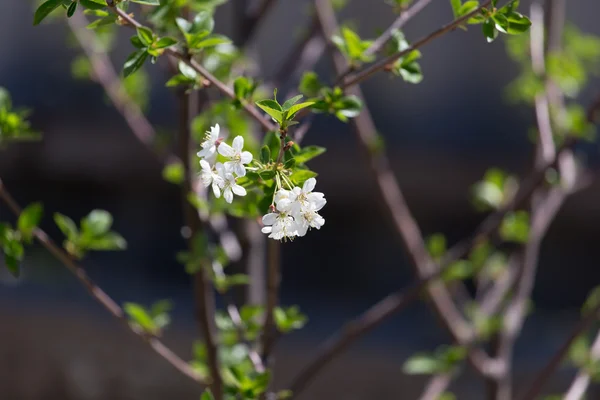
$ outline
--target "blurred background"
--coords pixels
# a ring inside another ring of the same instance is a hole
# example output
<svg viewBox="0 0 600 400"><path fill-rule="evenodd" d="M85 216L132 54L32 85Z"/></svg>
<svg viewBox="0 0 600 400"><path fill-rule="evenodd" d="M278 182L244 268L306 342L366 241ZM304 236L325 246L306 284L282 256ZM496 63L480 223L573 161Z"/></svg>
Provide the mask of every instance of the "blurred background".
<svg viewBox="0 0 600 400"><path fill-rule="evenodd" d="M166 297L174 300L173 322L164 339L185 359L191 359L191 343L198 333L193 319L191 282L174 255L183 248L179 188L162 180L160 163L135 139L119 114L109 105L99 84L72 79L71 62L79 52L65 46L69 29L61 22L32 27L33 3L26 0L4 0L0 18L0 84L10 91L15 105L32 109L32 127L44 133L42 142L16 144L0 149L0 176L21 205L41 200L46 208L42 227L59 242L63 239L50 218L57 211L77 220L96 207L110 211L115 219L114 229L127 239L129 247L125 252L90 254L84 264L90 275L119 302L132 301L147 305ZM387 148L396 176L425 235L442 232L452 244L472 231L482 217L471 207L471 186L491 167L498 166L521 175L531 166L532 148L527 132L534 123L533 109L507 102L506 87L518 74L518 66L508 59L502 40L488 45L478 29L447 34L422 49L423 82L415 86L381 74L363 85L367 101ZM45 251L36 247L26 255L23 277L15 279L0 267L0 400L113 400L196 399L199 390L136 339L94 302L74 278ZM283 246L282 304L297 304L310 319L305 328L281 339L277 348L277 387L284 385L312 354L315 347L342 324L388 294L411 283L412 273L379 196L367 163L349 127L331 117L319 116L303 143L327 146L327 154L310 163L320 176L318 189L325 193L329 202L322 213L328 222L321 231ZM527 381L558 347L579 317L580 305L600 279L596 247L600 233L600 182L568 199L544 241L533 299L536 312L528 319L516 350L516 385ZM428 308L421 302L386 323L329 366L300 398L362 400L416 398L427 379L403 375L402 364L415 351L429 351L451 340L437 324ZM307 1L277 2L252 44L261 67L269 74L276 70L301 27L308 24ZM148 115L151 122L167 132L177 129L176 96L162 84L168 79L163 68L147 65L152 84ZM341 19L359 21L362 37L372 37L395 18L383 1L351 0ZM448 1L435 1L404 29L413 41L452 19ZM586 33L600 35L600 3L593 0L568 1L567 18ZM450 388L462 399L478 399L483 387L467 372ZM217 32L231 33L233 16L228 4L217 12ZM547 386L548 393L565 388L573 373L565 368ZM122 32L114 60L121 66L130 49L129 35ZM600 90L600 83L594 79L580 99L585 107ZM579 147L593 167L598 161L596 145ZM323 57L316 70L324 76L332 76L328 57ZM0 220L13 220L8 210L0 204ZM528 0L520 5L527 15ZM598 389L589 398L600 398Z"/></svg>

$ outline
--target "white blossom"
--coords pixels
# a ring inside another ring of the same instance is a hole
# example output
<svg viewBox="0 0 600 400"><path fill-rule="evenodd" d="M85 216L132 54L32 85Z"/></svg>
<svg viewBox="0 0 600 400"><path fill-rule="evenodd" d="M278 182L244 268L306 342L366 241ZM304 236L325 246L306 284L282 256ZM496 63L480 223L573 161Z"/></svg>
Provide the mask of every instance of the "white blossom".
<svg viewBox="0 0 600 400"><path fill-rule="evenodd" d="M205 187L212 185L213 192L215 197L219 198L221 194L220 190L224 185L224 179L218 171L224 168L222 163L218 163L213 167L205 160L200 160L200 164L202 169L201 174L201 179Z"/></svg>
<svg viewBox="0 0 600 400"><path fill-rule="evenodd" d="M246 189L236 183L236 179L233 175L226 167L223 167L218 170L220 176L224 182L222 187L223 191L223 196L228 203L232 203L234 195L235 194L239 196L244 196L247 194Z"/></svg>
<svg viewBox="0 0 600 400"><path fill-rule="evenodd" d="M280 189L275 193L274 198L275 210L263 216L263 225L262 232L269 235L268 237L276 240L280 240L297 236L304 236L310 228L320 229L325 224L325 220L318 212L326 205L326 200L323 193L319 192L312 192L316 185L316 180L312 178L305 182L302 188L296 186L290 190Z"/></svg>
<svg viewBox="0 0 600 400"><path fill-rule="evenodd" d="M267 237L277 240L281 240L285 238L292 238L297 235L297 228L295 220L285 212L273 212L265 215L262 219L264 226L261 230L264 233L270 235Z"/></svg>
<svg viewBox="0 0 600 400"><path fill-rule="evenodd" d="M243 164L248 164L252 161L253 157L251 153L247 151L243 151L244 139L240 135L233 139L232 146L222 142L218 147L218 153L230 159L230 161L225 162L225 166L240 177L246 176L246 170Z"/></svg>
<svg viewBox="0 0 600 400"><path fill-rule="evenodd" d="M219 124L215 124L215 126L211 127L209 132L207 130L204 140L201 144L202 149L196 154L201 158L212 160L217 153L217 149L219 146L219 138L220 128Z"/></svg>

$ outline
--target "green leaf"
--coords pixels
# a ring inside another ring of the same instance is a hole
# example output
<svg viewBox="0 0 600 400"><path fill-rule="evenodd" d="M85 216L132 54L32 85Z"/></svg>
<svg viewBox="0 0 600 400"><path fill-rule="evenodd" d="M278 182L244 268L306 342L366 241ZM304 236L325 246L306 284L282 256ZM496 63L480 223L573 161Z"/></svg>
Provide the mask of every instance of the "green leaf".
<svg viewBox="0 0 600 400"><path fill-rule="evenodd" d="M256 104L259 107L274 119L280 126L283 122L283 111L280 105L276 101L269 99L264 99L266 100L257 101Z"/></svg>
<svg viewBox="0 0 600 400"><path fill-rule="evenodd" d="M158 6L160 5L160 0L129 0L132 2L141 4L145 5Z"/></svg>
<svg viewBox="0 0 600 400"><path fill-rule="evenodd" d="M154 37L153 33L149 28L143 27L137 27L136 29L138 38L140 39L141 43L145 45L146 46L150 46L154 41Z"/></svg>
<svg viewBox="0 0 600 400"><path fill-rule="evenodd" d="M148 56L147 52L143 50L139 50L131 54L126 61L124 65L123 74L125 78L129 76L134 73L142 67Z"/></svg>
<svg viewBox="0 0 600 400"><path fill-rule="evenodd" d="M164 167L162 174L164 179L169 182L178 185L184 182L185 178L185 173L184 168L182 163L179 162L175 163L169 164Z"/></svg>
<svg viewBox="0 0 600 400"><path fill-rule="evenodd" d="M82 233L86 234L90 234L97 237L105 235L110 229L112 225L113 221L112 215L108 212L104 210L99 210L97 209L90 212L82 221L81 225Z"/></svg>
<svg viewBox="0 0 600 400"><path fill-rule="evenodd" d="M103 26L110 25L114 24L117 20L117 16L114 14L110 14L89 24L86 28L91 30L96 29Z"/></svg>
<svg viewBox="0 0 600 400"><path fill-rule="evenodd" d="M298 153L293 156L297 164L302 164L324 153L327 150L323 147L315 146L308 146L301 149Z"/></svg>
<svg viewBox="0 0 600 400"><path fill-rule="evenodd" d="M336 108L341 115L348 118L353 118L359 115L362 108L362 102L357 96L352 95L346 96L340 101L335 103Z"/></svg>
<svg viewBox="0 0 600 400"><path fill-rule="evenodd" d="M270 151L269 147L265 145L261 149L260 157L260 161L264 164L266 164L270 162L271 151Z"/></svg>
<svg viewBox="0 0 600 400"><path fill-rule="evenodd" d="M459 17L459 13L461 6L461 0L450 0L451 5L454 17L454 19L457 19Z"/></svg>
<svg viewBox="0 0 600 400"><path fill-rule="evenodd" d="M214 20L211 12L207 11L200 11L195 17L193 21L191 29L188 33L198 33L202 32L211 33L214 28Z"/></svg>
<svg viewBox="0 0 600 400"><path fill-rule="evenodd" d="M231 39L225 36L221 35L212 35L207 38L202 40L194 40L190 41L190 48L193 49L203 49L203 48L216 46L222 44L226 44L231 43Z"/></svg>
<svg viewBox="0 0 600 400"><path fill-rule="evenodd" d="M294 97L287 100L287 102L286 100L282 106L283 111L287 111L295 104L301 99L302 99L303 95L298 95Z"/></svg>
<svg viewBox="0 0 600 400"><path fill-rule="evenodd" d="M496 39L499 33L495 26L497 26L494 21L490 18L485 21L482 25L482 30L484 35L487 39L487 42L490 43Z"/></svg>
<svg viewBox="0 0 600 400"><path fill-rule="evenodd" d="M431 355L424 354L413 356L405 362L403 366L403 370L406 374L415 375L430 375L435 374L439 372L443 369L442 363Z"/></svg>
<svg viewBox="0 0 600 400"><path fill-rule="evenodd" d="M206 389L204 393L201 396L200 400L215 400L215 399L210 390L211 389Z"/></svg>
<svg viewBox="0 0 600 400"><path fill-rule="evenodd" d="M270 150L271 154L269 159L276 160L279 153L279 150L281 146L281 140L279 134L270 130L265 136L263 140L263 144L267 146Z"/></svg>
<svg viewBox="0 0 600 400"><path fill-rule="evenodd" d="M77 4L79 4L75 1L76 2L71 3L67 10L67 17L70 18L73 16L77 8Z"/></svg>
<svg viewBox="0 0 600 400"><path fill-rule="evenodd" d="M98 10L107 7L107 5L106 0L79 0L79 3L85 8L92 10Z"/></svg>
<svg viewBox="0 0 600 400"><path fill-rule="evenodd" d="M461 17L470 13L476 10L479 6L479 2L474 0L469 0L471 1L467 1L459 8L457 17Z"/></svg>
<svg viewBox="0 0 600 400"><path fill-rule="evenodd" d="M127 243L125 239L120 235L114 232L109 232L99 238L94 238L88 241L85 245L86 249L100 251L123 250L127 249Z"/></svg>
<svg viewBox="0 0 600 400"><path fill-rule="evenodd" d="M54 220L56 224L63 234L71 241L75 241L79 235L79 232L77 227L73 220L68 217L64 215L59 213L54 213Z"/></svg>
<svg viewBox="0 0 600 400"><path fill-rule="evenodd" d="M298 104L296 104L290 107L286 114L286 119L289 120L293 118L297 112L303 109L311 106L317 102L314 101L307 101L309 102L305 102Z"/></svg>
<svg viewBox="0 0 600 400"><path fill-rule="evenodd" d="M300 186L307 180L314 177L318 176L318 174L312 171L303 169L296 169L298 170L294 171L290 177L291 181L295 184L299 186Z"/></svg>
<svg viewBox="0 0 600 400"><path fill-rule="evenodd" d="M320 81L317 74L312 71L308 71L303 74L299 87L299 91L305 95L313 97L313 96L317 96L323 85Z"/></svg>
<svg viewBox="0 0 600 400"><path fill-rule="evenodd" d="M529 236L529 214L525 211L518 211L507 214L503 220L499 230L502 239L509 242L526 243Z"/></svg>
<svg viewBox="0 0 600 400"><path fill-rule="evenodd" d="M18 219L17 226L23 237L26 241L31 241L33 233L35 229L38 225L41 220L43 212L43 208L41 203L34 203L27 206L21 213Z"/></svg>
<svg viewBox="0 0 600 400"><path fill-rule="evenodd" d="M531 25L531 20L527 17L515 11L508 12L506 15L508 21L508 25L505 33L516 35L521 34L526 32L530 29Z"/></svg>
<svg viewBox="0 0 600 400"><path fill-rule="evenodd" d="M133 322L141 327L144 331L153 333L156 329L156 326L152 318L144 307L138 304L129 302L124 304L123 308Z"/></svg>
<svg viewBox="0 0 600 400"><path fill-rule="evenodd" d="M426 239L426 246L429 252L431 257L436 260L440 258L445 254L447 247L446 239L444 235L439 233L437 233L430 236Z"/></svg>
<svg viewBox="0 0 600 400"><path fill-rule="evenodd" d="M159 49L167 48L177 44L177 39L170 37L163 37L156 42L155 45L156 48Z"/></svg>
<svg viewBox="0 0 600 400"><path fill-rule="evenodd" d="M62 4L62 0L48 0L39 6L35 12L33 25L37 25L41 23L43 19L45 19L48 15Z"/></svg>

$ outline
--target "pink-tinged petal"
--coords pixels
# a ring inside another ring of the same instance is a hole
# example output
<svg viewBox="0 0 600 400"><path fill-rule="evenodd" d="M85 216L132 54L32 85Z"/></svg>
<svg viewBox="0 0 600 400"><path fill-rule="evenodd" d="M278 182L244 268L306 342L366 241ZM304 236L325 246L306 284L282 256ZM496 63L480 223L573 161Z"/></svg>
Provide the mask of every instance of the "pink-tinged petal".
<svg viewBox="0 0 600 400"><path fill-rule="evenodd" d="M250 152L246 151L245 151L241 153L241 160L242 164L247 164L251 162L253 158L253 156Z"/></svg>
<svg viewBox="0 0 600 400"><path fill-rule="evenodd" d="M218 153L226 157L233 157L235 154L235 152L233 148L227 144L223 142L218 146Z"/></svg>
<svg viewBox="0 0 600 400"><path fill-rule="evenodd" d="M233 193L230 187L226 187L223 192L223 196L226 201L226 202L231 204L233 200Z"/></svg>
<svg viewBox="0 0 600 400"><path fill-rule="evenodd" d="M238 136L236 137L235 137L232 143L233 151L234 149L235 153L241 153L243 148L244 142L244 140L242 136Z"/></svg>
<svg viewBox="0 0 600 400"><path fill-rule="evenodd" d="M240 163L237 163L233 164L233 170L238 176L242 177L246 175L246 171L245 167L241 164Z"/></svg>
<svg viewBox="0 0 600 400"><path fill-rule="evenodd" d="M273 225L277 220L277 218L279 214L275 213L268 213L262 217L262 221L264 225Z"/></svg>
<svg viewBox="0 0 600 400"><path fill-rule="evenodd" d="M302 191L305 193L313 192L312 191L316 185L316 179L314 178L310 178L304 182Z"/></svg>
<svg viewBox="0 0 600 400"><path fill-rule="evenodd" d="M246 189L239 185L235 184L231 186L232 190L236 195L240 196L244 196L247 194Z"/></svg>

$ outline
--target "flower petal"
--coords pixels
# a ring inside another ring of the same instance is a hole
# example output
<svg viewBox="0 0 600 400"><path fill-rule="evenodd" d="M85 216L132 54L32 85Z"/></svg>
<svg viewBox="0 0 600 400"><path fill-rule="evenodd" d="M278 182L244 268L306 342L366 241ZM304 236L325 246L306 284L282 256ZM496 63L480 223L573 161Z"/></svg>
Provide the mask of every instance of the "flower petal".
<svg viewBox="0 0 600 400"><path fill-rule="evenodd" d="M240 177L242 177L246 175L246 170L244 166L240 163L234 163L233 166L233 172L234 172Z"/></svg>
<svg viewBox="0 0 600 400"><path fill-rule="evenodd" d="M213 181L212 187L213 191L213 192L216 198L220 198L221 194L220 188L216 181Z"/></svg>
<svg viewBox="0 0 600 400"><path fill-rule="evenodd" d="M211 171L211 167L209 163L205 160L200 160L200 164L203 171L204 170L209 172Z"/></svg>
<svg viewBox="0 0 600 400"><path fill-rule="evenodd" d="M243 148L244 142L244 140L242 136L236 136L233 141L232 144L232 146L235 151L235 153L241 153Z"/></svg>
<svg viewBox="0 0 600 400"><path fill-rule="evenodd" d="M211 127L211 134L210 132L211 139L212 141L216 141L219 137L220 129L220 127L218 123Z"/></svg>
<svg viewBox="0 0 600 400"><path fill-rule="evenodd" d="M270 226L266 226L261 229L261 232L267 234L267 233L271 233L272 231L272 227Z"/></svg>
<svg viewBox="0 0 600 400"><path fill-rule="evenodd" d="M245 188L239 185L235 184L234 183L231 187L233 192L234 193L239 196L245 196L247 193Z"/></svg>
<svg viewBox="0 0 600 400"><path fill-rule="evenodd" d="M251 162L253 158L252 154L250 152L246 151L245 151L241 153L241 163L243 164L247 164Z"/></svg>
<svg viewBox="0 0 600 400"><path fill-rule="evenodd" d="M262 221L264 225L273 225L276 221L279 214L275 213L268 213L262 217Z"/></svg>
<svg viewBox="0 0 600 400"><path fill-rule="evenodd" d="M218 146L218 153L226 157L233 157L235 153L233 148L227 144L223 142Z"/></svg>
<svg viewBox="0 0 600 400"><path fill-rule="evenodd" d="M233 193L230 187L226 187L223 192L223 196L225 199L227 203L232 203L233 199Z"/></svg>
<svg viewBox="0 0 600 400"><path fill-rule="evenodd" d="M305 194L306 193L312 192L316 185L316 179L314 178L310 178L304 182L302 190Z"/></svg>

